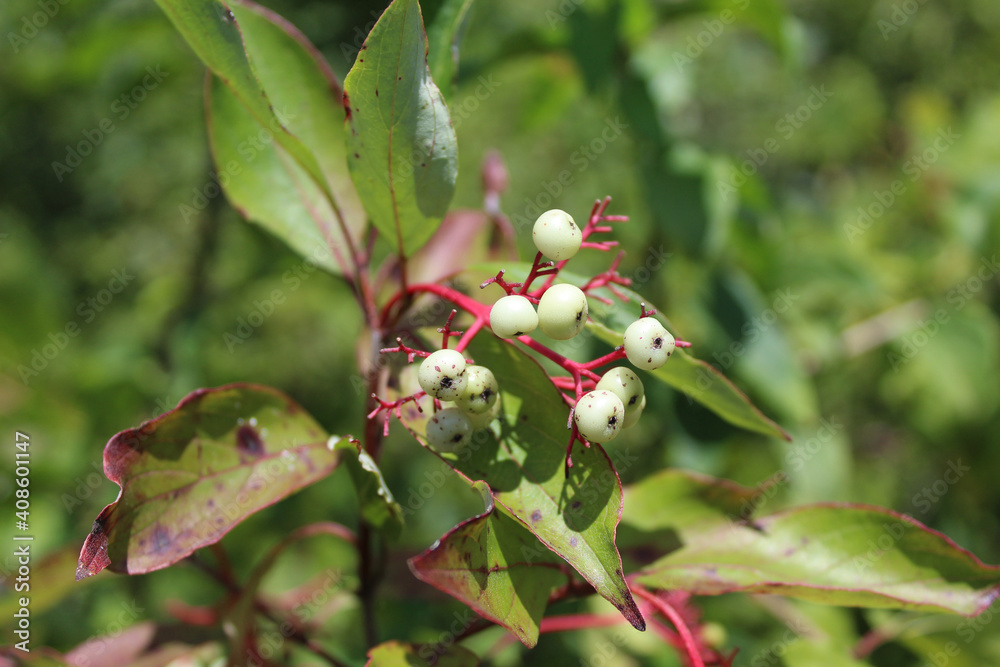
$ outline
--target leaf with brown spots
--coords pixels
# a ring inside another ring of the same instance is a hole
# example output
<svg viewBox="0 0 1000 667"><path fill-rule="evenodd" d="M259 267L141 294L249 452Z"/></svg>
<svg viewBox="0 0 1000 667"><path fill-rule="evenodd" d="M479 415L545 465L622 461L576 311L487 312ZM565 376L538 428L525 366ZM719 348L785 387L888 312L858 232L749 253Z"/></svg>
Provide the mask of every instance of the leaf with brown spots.
<svg viewBox="0 0 1000 667"><path fill-rule="evenodd" d="M547 547L573 567L599 594L613 604L634 627L645 630L645 622L624 578L621 558L614 542L622 509L622 485L610 456L599 444L587 448L576 442L572 453L574 464L567 477L564 461L569 434L567 427L568 408L540 365L518 348L492 336L476 336L468 350L478 363L492 369L501 391L501 417L495 431L486 429L475 432L470 443L456 452L438 452L425 443L425 424L432 411L417 412L410 403L401 413L405 424L424 446L434 451L470 485L480 479L490 486L497 508L519 522ZM611 454L623 467L634 463L626 448L614 447Z"/></svg>
<svg viewBox="0 0 1000 667"><path fill-rule="evenodd" d="M234 384L212 389L201 389L183 398L176 408L144 424L114 435L104 449L104 474L121 487L118 498L99 514L81 552L77 569L78 580L110 567L112 571L135 574L167 567L202 547L215 543L247 516L329 475L340 459L331 447L337 443L304 410L285 395L271 388L248 384Z"/></svg>
<svg viewBox="0 0 1000 667"><path fill-rule="evenodd" d="M351 106L347 118L350 173L362 201L374 225L398 255L409 257L425 243L439 226L453 197L458 169L457 139L446 103L431 77L427 61L427 42L419 3L415 0L394 0L374 25L345 81L345 103Z"/></svg>
<svg viewBox="0 0 1000 667"><path fill-rule="evenodd" d="M845 503L804 505L754 519L751 512L774 494L767 489L746 489L730 482L668 469L627 489L623 525L645 534L645 542L660 542L672 534L672 546L662 549L657 559L632 575L638 585L665 590L681 590L703 596L734 592L771 593L831 605L949 612L971 616L981 612L1000 595L1000 567L987 565L945 536L904 515L883 508ZM641 535L629 535L628 542L641 543Z"/></svg>
<svg viewBox="0 0 1000 667"><path fill-rule="evenodd" d="M506 628L529 648L536 646L539 634L539 625L552 592L569 581L564 562L515 520L501 512L497 512L488 484L480 481L472 485L482 496L486 507L485 512L456 526L424 553L411 559L409 565L415 576L463 602L482 616Z"/></svg>

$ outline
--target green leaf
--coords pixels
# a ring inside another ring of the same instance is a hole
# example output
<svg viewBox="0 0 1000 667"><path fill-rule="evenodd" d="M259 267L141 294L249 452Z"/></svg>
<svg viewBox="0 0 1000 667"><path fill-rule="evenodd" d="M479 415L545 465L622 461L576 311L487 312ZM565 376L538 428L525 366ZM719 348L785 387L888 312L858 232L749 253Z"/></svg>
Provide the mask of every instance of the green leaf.
<svg viewBox="0 0 1000 667"><path fill-rule="evenodd" d="M521 350L488 334L476 337L469 350L477 362L492 369L500 387L503 415L497 434L489 430L477 431L471 444L457 452L435 452L470 484L483 479L490 487L498 507L521 522L538 539L577 570L604 597L614 604L637 629L646 627L625 580L614 538L622 509L621 482L604 449L597 444L587 448L576 442L572 454L574 465L567 479L564 463L569 436L567 406L541 367ZM403 421L426 448L424 429L430 411L403 410ZM626 451L616 450L615 455L628 466L633 460Z"/></svg>
<svg viewBox="0 0 1000 667"><path fill-rule="evenodd" d="M457 74L459 55L459 45L469 18L469 12L474 0L446 0L440 7L428 32L429 49L428 60L430 71L445 98L450 97Z"/></svg>
<svg viewBox="0 0 1000 667"><path fill-rule="evenodd" d="M345 80L345 99L351 131L349 164L352 177L373 223L399 254L409 256L428 240L440 223L453 196L457 174L457 144L447 107L439 90L432 80L427 63L427 42L417 0L395 0L379 19L364 43L354 65Z"/></svg>
<svg viewBox="0 0 1000 667"><path fill-rule="evenodd" d="M340 439L333 447L334 451L341 452L341 461L346 467L356 488L362 517L371 525L379 529L391 540L398 538L404 523L402 508L396 501L387 485L377 464L356 439Z"/></svg>
<svg viewBox="0 0 1000 667"><path fill-rule="evenodd" d="M409 565L415 576L460 600L480 615L506 628L530 649L537 644L541 621L552 592L569 581L562 560L539 543L537 539L519 523L501 512L494 512L495 506L489 486L478 480L472 486L482 495L486 508L485 512L458 525L422 554L409 560Z"/></svg>
<svg viewBox="0 0 1000 667"><path fill-rule="evenodd" d="M447 647L443 645L405 643L397 641L389 641L372 648L368 653L368 661L365 667L474 667L480 664L478 657L470 651L460 646L454 645Z"/></svg>
<svg viewBox="0 0 1000 667"><path fill-rule="evenodd" d="M941 534L904 515L876 507L835 503L801 506L747 522L735 521L729 513L744 490L734 490L727 481L689 478L672 471L655 475L630 490L625 521L643 526L645 530L673 531L676 547L635 574L635 583L664 590L683 590L703 596L733 592L772 593L825 604L951 612L972 616L986 608L1000 593L1000 567L988 566ZM716 487L717 496L708 487Z"/></svg>
<svg viewBox="0 0 1000 667"><path fill-rule="evenodd" d="M324 177L314 157L301 141L290 133L277 115L267 94L256 77L244 47L244 37L233 13L221 0L156 0L159 5L205 65L228 86L260 125L273 133L274 140L288 151L318 183L324 183Z"/></svg>
<svg viewBox="0 0 1000 667"><path fill-rule="evenodd" d="M281 119L287 129L304 143L314 156L325 178L326 189L332 196L332 205L339 218L343 218L346 231L341 232L357 240L366 221L366 215L349 173L343 92L335 75L316 48L293 26L280 16L248 0L231 0L230 5L242 32L252 69L273 107L281 113Z"/></svg>
<svg viewBox="0 0 1000 667"><path fill-rule="evenodd" d="M232 204L246 218L260 225L287 243L300 254L331 272L343 274L349 263L343 248L337 241L335 213L321 189L284 149L273 142L259 142L261 128L246 108L216 77L212 77L209 95L208 132L214 159L228 177L223 186Z"/></svg>
<svg viewBox="0 0 1000 667"><path fill-rule="evenodd" d="M104 449L104 474L122 488L117 499L100 513L82 549L77 570L77 580L106 569L135 575L163 568L220 539L247 516L328 475L340 459L328 445L329 436L303 409L282 393L266 387L247 384L234 384L212 389L201 389L185 397L174 409L138 427L116 434Z"/></svg>

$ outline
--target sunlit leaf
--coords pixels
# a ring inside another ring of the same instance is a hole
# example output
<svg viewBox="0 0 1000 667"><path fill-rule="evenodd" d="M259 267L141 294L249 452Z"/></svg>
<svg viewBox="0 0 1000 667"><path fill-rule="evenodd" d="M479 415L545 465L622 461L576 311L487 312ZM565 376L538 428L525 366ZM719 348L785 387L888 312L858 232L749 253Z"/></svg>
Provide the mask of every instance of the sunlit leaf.
<svg viewBox="0 0 1000 667"><path fill-rule="evenodd" d="M490 489L484 482L474 482L473 487L482 494L486 508L485 512L456 526L424 553L410 560L410 568L417 577L462 601L482 616L506 628L531 649L537 643L540 623L552 591L568 582L563 562L553 553L540 545L537 539L515 520L501 512L496 512Z"/></svg>
<svg viewBox="0 0 1000 667"><path fill-rule="evenodd" d="M683 590L706 596L732 592L771 593L827 604L953 612L966 615L977 614L1000 595L1000 567L988 566L941 534L904 515L877 507L837 503L802 506L743 522L744 516L729 514L738 497L746 495L722 480L698 479L669 471L649 477L630 491L624 521L643 525L646 532L674 532L675 547L635 574L637 583L666 590Z"/></svg>
<svg viewBox="0 0 1000 667"><path fill-rule="evenodd" d="M208 132L214 159L226 175L223 186L232 204L246 218L257 223L283 240L304 257L334 273L342 273L349 264L347 249L338 233L335 213L321 189L281 146L272 141L260 141L261 127L230 90L216 78L212 77L209 94Z"/></svg>
<svg viewBox="0 0 1000 667"><path fill-rule="evenodd" d="M621 482L606 452L599 444L586 448L576 442L572 453L574 465L567 478L564 463L569 434L567 427L568 408L540 366L517 347L503 343L491 335L478 335L469 349L476 362L492 369L500 387L503 419L499 423L499 437L488 429L476 433L471 444L455 453L437 453L469 483L484 479L491 489L498 508L516 518L546 546L570 564L637 628L646 627L622 573L621 559L614 542L621 509ZM422 443L428 411L409 409L402 412L405 423ZM620 467L634 463L627 450L612 450Z"/></svg>
<svg viewBox="0 0 1000 667"><path fill-rule="evenodd" d="M350 171L362 200L374 224L399 254L408 256L426 242L440 223L453 196L457 171L457 144L447 107L439 90L432 80L427 63L427 42L417 0L395 0L372 29L345 81L345 102L348 106Z"/></svg>

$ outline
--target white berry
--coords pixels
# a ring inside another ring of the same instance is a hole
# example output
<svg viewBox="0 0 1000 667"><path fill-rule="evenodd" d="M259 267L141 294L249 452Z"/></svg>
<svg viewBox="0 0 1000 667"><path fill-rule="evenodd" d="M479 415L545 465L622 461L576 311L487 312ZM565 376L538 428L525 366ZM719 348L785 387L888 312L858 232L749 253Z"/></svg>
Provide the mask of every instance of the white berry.
<svg viewBox="0 0 1000 667"><path fill-rule="evenodd" d="M675 339L663 326L659 321L652 317L643 317L631 324L624 333L624 347L627 358L636 367L648 370L654 370L662 366L672 354L675 348Z"/></svg>
<svg viewBox="0 0 1000 667"><path fill-rule="evenodd" d="M536 248L544 255L554 260L559 261L570 259L579 251L582 241L582 233L571 216L564 211L556 209L544 212L534 223L532 235Z"/></svg>
<svg viewBox="0 0 1000 667"><path fill-rule="evenodd" d="M465 389L456 400L456 405L466 413L478 415L488 413L496 402L499 395L498 384L492 371L484 366L474 365L467 367L465 372L466 378Z"/></svg>
<svg viewBox="0 0 1000 667"><path fill-rule="evenodd" d="M490 327L496 335L502 338L511 338L532 332L538 325L538 316L531 302L525 297L521 295L508 295L498 300L492 307L490 313Z"/></svg>
<svg viewBox="0 0 1000 667"><path fill-rule="evenodd" d="M456 400L464 390L466 382L466 361L462 354L454 350L437 350L423 360L418 372L418 381L422 389L433 397L443 400Z"/></svg>
<svg viewBox="0 0 1000 667"><path fill-rule="evenodd" d="M639 408L644 399L644 387L638 376L630 370L624 367L616 367L605 373L596 385L595 389L611 391L621 399L625 408L626 419Z"/></svg>
<svg viewBox="0 0 1000 667"><path fill-rule="evenodd" d="M643 396L637 408L630 411L626 408L626 413L623 425L623 428L627 429L637 423L645 408L646 404L646 397Z"/></svg>
<svg viewBox="0 0 1000 667"><path fill-rule="evenodd" d="M575 286L567 284L560 284L549 287L541 297L538 307L539 326L546 335L557 340L567 340L577 335L585 326L589 311L587 299L583 291Z"/></svg>
<svg viewBox="0 0 1000 667"><path fill-rule="evenodd" d="M458 407L450 407L439 411L428 421L425 432L428 443L437 448L457 449L469 442L474 429L471 420Z"/></svg>
<svg viewBox="0 0 1000 667"><path fill-rule="evenodd" d="M480 414L466 414L475 429L480 429L487 428L500 414L501 409L502 397L498 394L495 402L487 412Z"/></svg>
<svg viewBox="0 0 1000 667"><path fill-rule="evenodd" d="M578 430L583 437L592 443L603 443L612 440L624 426L624 406L621 400L612 392L605 390L596 390L584 394L577 403L574 412L574 420Z"/></svg>

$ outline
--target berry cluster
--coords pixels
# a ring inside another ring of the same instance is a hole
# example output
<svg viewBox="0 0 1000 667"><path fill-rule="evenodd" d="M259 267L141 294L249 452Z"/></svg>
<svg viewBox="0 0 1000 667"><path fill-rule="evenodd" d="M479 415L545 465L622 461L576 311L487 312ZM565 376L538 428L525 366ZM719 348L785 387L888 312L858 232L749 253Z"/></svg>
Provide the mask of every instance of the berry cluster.
<svg viewBox="0 0 1000 667"><path fill-rule="evenodd" d="M591 292L603 286L625 302L629 298L615 286L628 286L630 281L616 273L621 253L608 269L581 286L554 282L563 265L584 247L607 251L617 243L587 241L591 235L612 230L604 222L623 222L628 218L603 214L611 198L596 203L582 231L567 212L553 209L542 214L534 224L532 236L538 252L524 283L507 283L503 270L482 284L481 289L495 283L507 293L489 307L443 285L409 285L410 294L426 292L445 298L473 316L473 322L464 333L450 331L457 309L439 331L443 334L442 348L432 353L409 348L397 338L398 346L381 352L406 352L411 364L417 356L423 357L417 376L422 391L390 403L373 396L380 405L370 414L372 418L384 410L388 429L388 415L394 411L398 418L401 406L412 400L420 410L419 399L428 395L434 400L435 414L427 423L425 437L434 447L456 449L467 443L476 429L485 428L500 414L500 392L495 376L488 368L468 362L462 352L474 336L487 325L497 337L515 340L561 366L569 375L551 378L571 408L566 465L572 467L570 453L574 442L606 443L637 422L646 405L643 384L637 375L626 367L616 367L599 376L595 369L625 358L638 369L653 370L663 365L677 347L686 347L690 344L676 340L642 304L640 317L625 330L623 344L609 354L589 362L577 362L564 357L529 336L536 328L555 340L570 340L585 328L589 314L588 297L610 303L608 299ZM454 349L447 349L450 337L461 336ZM532 291L533 282L546 276L545 284Z"/></svg>

